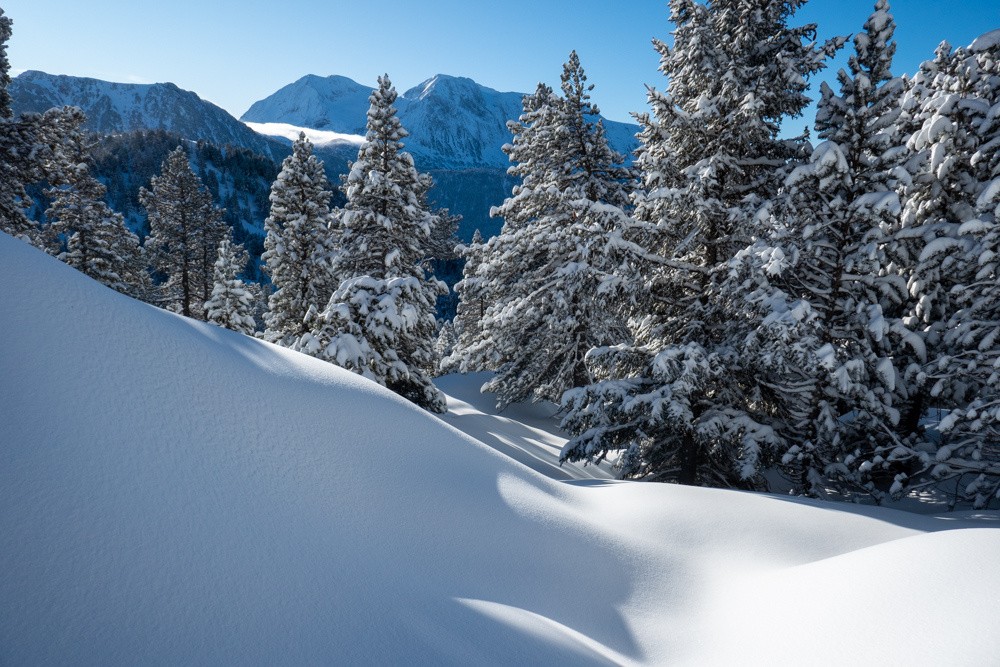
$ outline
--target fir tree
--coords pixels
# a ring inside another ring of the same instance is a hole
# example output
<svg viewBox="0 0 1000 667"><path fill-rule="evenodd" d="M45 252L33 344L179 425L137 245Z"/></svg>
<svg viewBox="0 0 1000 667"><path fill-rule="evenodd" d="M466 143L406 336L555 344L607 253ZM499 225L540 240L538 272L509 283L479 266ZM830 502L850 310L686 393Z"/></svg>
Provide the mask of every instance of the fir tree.
<svg viewBox="0 0 1000 667"><path fill-rule="evenodd" d="M263 257L264 270L270 277L274 290L269 299L269 308L265 318L266 325L265 338L290 347L309 329L304 319L311 308L321 308L327 303L336 286L333 282L330 264L335 245L329 206L331 194L322 162L313 153L312 143L301 132L293 147L293 154L284 160L281 171L272 186L270 197L271 205L270 215L265 221L266 238Z"/></svg>
<svg viewBox="0 0 1000 667"><path fill-rule="evenodd" d="M535 95L526 97L521 122L510 124L515 140L504 149L514 164L508 171L523 181L494 213L506 220L500 234L482 247L482 256L467 264L460 294L472 303L488 304L477 321L478 333L464 338L464 346L454 354L466 356L465 367L496 370L496 375L482 389L496 394L498 408L525 399L558 401L567 389L588 384L591 379L584 360L590 348L619 342L627 335L612 298L600 290L609 273L608 238L626 223L629 172L622 167L623 157L609 149L602 124L593 120L600 112L590 101L591 89L575 51L564 66L560 97L541 84Z"/></svg>
<svg viewBox="0 0 1000 667"><path fill-rule="evenodd" d="M161 287L164 305L186 316L203 318L205 302L211 297L214 281L214 267L218 245L228 230L222 219L222 210L214 206L211 197L191 168L185 148L178 146L163 162L160 175L151 179L151 190L140 189L140 200L149 217L150 235L145 246L155 268L167 278Z"/></svg>
<svg viewBox="0 0 1000 667"><path fill-rule="evenodd" d="M397 95L387 75L382 77L370 98L366 139L342 186L348 203L335 213L341 230L340 246L332 267L340 284L323 310L308 317L312 330L300 338L296 348L360 373L433 412L443 412L446 408L444 397L429 379L436 366L433 346L437 329L434 314L435 300L447 290L439 281L427 277L422 264L427 257L434 217L426 208L427 181L414 168L412 157L404 151L401 141L407 135L396 115L395 103Z"/></svg>
<svg viewBox="0 0 1000 667"><path fill-rule="evenodd" d="M230 238L224 238L218 246L217 257L214 267L214 284L211 297L204 305L207 321L246 335L253 335L256 327L253 315L254 303L254 296L251 290L238 276L245 268L248 258L247 254L242 245L234 244Z"/></svg>
<svg viewBox="0 0 1000 667"><path fill-rule="evenodd" d="M788 26L801 1L719 0L706 5L690 0L671 0L671 19L676 26L673 47L654 41L668 85L667 93L649 90L652 115L642 115L638 159L643 191L635 199L635 223L620 244L628 250L619 281L635 297L630 324L634 343L600 348L587 356L595 383L565 395L566 425L576 435L563 450L563 460L599 461L615 450L625 450L618 462L622 476L651 478L691 484L760 486L760 470L779 439L764 418L766 410L754 369L745 364L738 350L752 322L743 306L724 290L731 260L751 242L761 204L775 195L790 164L803 154L801 142L779 140L777 127L783 117L799 115L806 104L806 81L844 41L838 39L816 47L814 25Z"/></svg>

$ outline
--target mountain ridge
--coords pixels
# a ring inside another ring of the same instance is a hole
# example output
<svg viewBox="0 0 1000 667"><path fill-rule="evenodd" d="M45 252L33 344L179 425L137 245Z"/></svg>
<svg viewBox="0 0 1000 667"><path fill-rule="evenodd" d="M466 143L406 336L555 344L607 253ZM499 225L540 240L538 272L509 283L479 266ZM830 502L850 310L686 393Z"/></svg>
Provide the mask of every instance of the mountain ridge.
<svg viewBox="0 0 1000 667"><path fill-rule="evenodd" d="M185 90L170 82L147 84L111 82L93 78L51 74L36 70L28 70L13 78L9 88L12 99L12 108L18 113L32 112L41 113L53 107L76 106L82 109L87 117L86 129L101 134L124 133L145 130L164 130L195 141L205 141L220 146L231 145L247 149L279 162L289 152L280 142L255 132L220 107L202 98L192 91Z"/></svg>
<svg viewBox="0 0 1000 667"><path fill-rule="evenodd" d="M400 120L410 135L403 143L422 169L471 169L482 168L505 169L511 164L501 148L512 139L506 122L517 120L522 112L523 93L498 91L468 78L439 73L400 94L396 104ZM364 134L364 124L371 88L339 75L324 77L309 74L252 105L240 120L252 123L283 123L311 129L351 134ZM639 126L602 118L609 142L614 149L627 156L639 145L635 137Z"/></svg>

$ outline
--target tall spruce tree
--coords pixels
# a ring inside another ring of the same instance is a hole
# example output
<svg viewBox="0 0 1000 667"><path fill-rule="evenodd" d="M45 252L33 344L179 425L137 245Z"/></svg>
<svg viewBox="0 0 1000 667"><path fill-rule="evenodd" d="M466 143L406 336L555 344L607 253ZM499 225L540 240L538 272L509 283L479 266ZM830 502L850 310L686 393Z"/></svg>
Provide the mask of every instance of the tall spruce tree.
<svg viewBox="0 0 1000 667"><path fill-rule="evenodd" d="M147 252L155 268L166 278L161 287L163 305L186 316L204 319L204 303L210 299L214 282L214 267L218 245L228 231L222 216L224 212L213 204L212 198L190 166L187 153L183 146L178 146L163 162L160 175L151 178L151 190L141 188L139 197L148 214L150 230L146 243Z"/></svg>
<svg viewBox="0 0 1000 667"><path fill-rule="evenodd" d="M324 307L336 287L331 272L332 255L335 249L335 234L331 226L330 201L331 193L322 162L313 153L313 146L303 132L293 144L293 153L284 160L280 173L272 186L270 215L265 221L265 250L262 256L265 272L270 276L274 291L269 298L268 311L265 315L265 339L291 347L307 331L306 316L310 310Z"/></svg>
<svg viewBox="0 0 1000 667"><path fill-rule="evenodd" d="M525 100L521 122L511 124L513 143L504 148L514 165L508 171L523 181L494 213L506 220L500 234L483 246L480 260L468 264L461 297L488 304L478 322L478 337L456 354L469 356L466 366L497 371L482 390L495 393L498 407L526 399L559 401L565 390L591 383L584 359L591 348L620 342L628 335L612 298L601 289L612 269L608 253L610 235L621 230L627 219L629 172L621 166L625 159L609 148L597 107L590 102L591 88L576 52L572 52L561 76L561 97L543 86Z"/></svg>
<svg viewBox="0 0 1000 667"><path fill-rule="evenodd" d="M745 308L723 289L732 259L751 242L761 204L775 195L791 163L802 155L802 142L778 139L780 119L802 113L807 80L844 41L838 39L816 46L816 25L788 26L802 0L716 0L706 5L690 0L671 0L671 19L675 26L673 47L654 41L661 58L660 69L669 80L667 93L649 90L652 115L642 115L638 160L643 188L635 202L635 225L624 238L633 244L620 281L635 297L630 325L635 343L596 349L588 357L596 383L565 395L566 425L575 435L562 452L563 460L600 461L613 451L623 451L618 461L621 475L693 484L759 486L761 466L780 439L763 418L767 399L738 350L751 323Z"/></svg>
<svg viewBox="0 0 1000 667"><path fill-rule="evenodd" d="M407 136L396 114L397 94L387 75L379 78L379 87L370 95L366 139L343 185L348 203L335 213L340 226L340 245L333 264L334 275L341 283L321 312L315 312L308 318L312 329L301 337L295 348L358 372L433 412L446 411L445 398L430 381L437 364L433 348L437 331L434 308L438 295L447 292L443 284L427 276L422 264L429 254L428 249L435 218L426 205L427 182L415 169L412 157L404 151L401 140Z"/></svg>

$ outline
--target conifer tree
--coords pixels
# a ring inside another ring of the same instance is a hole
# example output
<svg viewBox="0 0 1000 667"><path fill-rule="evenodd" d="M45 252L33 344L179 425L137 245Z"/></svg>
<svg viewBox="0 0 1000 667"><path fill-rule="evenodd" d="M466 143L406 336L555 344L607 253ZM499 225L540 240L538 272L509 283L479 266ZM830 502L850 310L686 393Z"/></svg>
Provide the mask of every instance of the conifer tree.
<svg viewBox="0 0 1000 667"><path fill-rule="evenodd" d="M0 230L13 236L22 238L36 245L42 245L37 224L26 216L25 208L31 203L24 186L41 179L36 141L40 119L35 115L13 116L8 88L11 81L9 61L7 55L7 44L11 37L13 21L0 10Z"/></svg>
<svg viewBox="0 0 1000 667"><path fill-rule="evenodd" d="M475 338L456 354L467 356L466 367L496 370L496 375L482 389L496 394L498 408L525 399L558 401L565 390L591 382L584 360L590 348L621 342L625 338L624 323L601 288L610 271L608 252L610 234L620 231L627 218L629 172L621 166L625 159L610 149L590 97L591 88L576 52L572 52L561 76L561 97L543 85L524 101L524 112L519 123L511 123L514 143L504 148L514 165L508 171L523 181L494 213L506 220L500 234L482 247L483 255L466 266L461 296L473 303L486 303Z"/></svg>
<svg viewBox="0 0 1000 667"><path fill-rule="evenodd" d="M903 105L915 130L909 140L911 181L901 185L905 205L897 245L915 259L907 280L911 298L906 321L912 340L906 379L911 401L901 431L905 444L869 461L869 465L897 472L892 490L896 495L921 484L937 484L956 478L957 497L981 506L1000 496L1000 452L997 448L1000 397L996 368L1000 360L994 348L999 315L996 258L1000 250L1000 237L996 230L1000 190L1000 133L995 109L1000 108L1000 30L979 37L969 47L955 49L943 42L933 61L923 64ZM939 424L940 443L925 436L920 421L932 407L951 411Z"/></svg>
<svg viewBox="0 0 1000 667"><path fill-rule="evenodd" d="M897 380L888 338L890 322L886 311L896 310L906 297L901 280L887 272L887 234L898 226L899 198L892 188L891 164L885 158L892 140L891 128L897 116L901 81L891 76L893 20L886 0L879 0L862 33L856 35L848 71L839 71L840 95L823 85L816 126L823 141L815 150L809 162L794 169L776 197L758 217L762 224L762 238L738 258L747 265L730 280L730 293L745 294L747 304L758 309L760 323L748 338L742 357L756 357L761 385L768 387L769 421L787 444L783 456L801 493L819 494L829 484L879 495L879 490L862 484L856 464L892 444L898 413L892 402Z"/></svg>
<svg viewBox="0 0 1000 667"><path fill-rule="evenodd" d="M636 298L629 323L635 343L595 349L588 357L595 383L564 396L565 425L576 435L563 450L563 460L600 461L613 451L624 450L618 462L621 475L696 484L758 486L762 464L780 440L765 419L766 399L756 382L756 370L746 365L738 350L751 324L744 309L722 287L728 277L730 261L751 242L761 204L775 195L790 165L802 155L802 143L777 138L781 118L800 114L807 103L805 82L844 41L839 39L816 46L816 25L788 26L803 1L717 0L706 5L690 0L671 0L671 19L675 26L673 47L654 41L661 58L660 69L668 78L668 92L649 91L652 114L638 117L642 128L637 163L641 171L642 190L635 200L635 225L623 238L629 251L620 280Z"/></svg>
<svg viewBox="0 0 1000 667"><path fill-rule="evenodd" d="M45 192L52 202L46 212L49 223L48 229L56 244L54 253L63 261L91 277L120 292L141 298L146 294L149 280L138 239L125 225L123 217L109 208L105 201L106 188L91 175L88 163L90 146L82 128L86 118L78 108L52 109L44 115L44 126L53 139L49 148L51 160L48 179L52 186Z"/></svg>
<svg viewBox="0 0 1000 667"><path fill-rule="evenodd" d="M447 357L442 358L440 366L443 373L458 372L464 373L471 370L469 362L472 356L466 352L482 335L480 323L485 313L485 294L479 284L478 267L483 257L485 241L477 227L469 244L459 246L458 253L464 261L462 281L455 286L460 296L457 306L454 322L455 341ZM458 355L455 350L462 350Z"/></svg>
<svg viewBox="0 0 1000 667"><path fill-rule="evenodd" d="M251 290L238 276L245 268L248 258L247 254L242 245L233 243L230 238L224 238L218 246L217 257L214 267L214 284L211 298L205 303L204 307L208 321L231 330L248 335L253 335L256 327L253 315L254 297Z"/></svg>
<svg viewBox="0 0 1000 667"><path fill-rule="evenodd" d="M265 221L266 238L263 256L264 270L270 277L274 290L269 299L269 307L265 317L266 328L264 338L286 346L292 346L308 329L305 319L310 308L323 308L335 288L330 264L335 245L329 206L331 191L322 163L313 153L313 146L303 132L293 146L293 153L284 160L281 171L272 186L270 215Z"/></svg>
<svg viewBox="0 0 1000 667"><path fill-rule="evenodd" d="M163 162L160 175L151 178L151 190L140 189L140 200L149 217L150 235L147 239L146 248L154 267L167 278L161 288L163 294L162 303L186 316L202 319L204 315L204 303L210 299L214 282L214 267L218 245L228 232L222 217L223 211L213 205L211 196L191 168L184 146L178 146Z"/></svg>
<svg viewBox="0 0 1000 667"><path fill-rule="evenodd" d="M427 277L422 264L427 257L434 216L426 208L427 181L414 168L412 157L404 151L401 141L407 135L396 114L396 92L387 76L383 76L370 98L366 139L342 186L348 203L335 213L340 226L340 244L333 263L334 275L341 283L321 312L314 311L308 319L312 329L301 337L295 348L366 376L431 411L442 412L446 410L445 398L429 379L437 365L433 348L437 329L434 311L436 298L447 290L439 281Z"/></svg>

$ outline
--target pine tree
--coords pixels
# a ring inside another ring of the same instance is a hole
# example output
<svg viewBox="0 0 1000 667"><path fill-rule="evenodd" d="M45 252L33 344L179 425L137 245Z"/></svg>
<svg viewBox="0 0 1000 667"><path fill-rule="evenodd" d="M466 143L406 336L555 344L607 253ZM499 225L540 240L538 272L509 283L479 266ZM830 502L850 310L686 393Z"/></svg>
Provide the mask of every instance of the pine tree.
<svg viewBox="0 0 1000 667"><path fill-rule="evenodd" d="M897 116L901 81L891 76L893 22L886 0L879 0L862 33L855 36L855 54L849 59L849 71L839 71L840 95L824 85L817 115L817 130L825 141L816 148L809 162L792 170L776 198L757 216L764 226L761 239L738 257L746 265L731 278L728 290L758 308L760 323L748 338L742 357L755 357L772 416L770 422L786 443L783 460L792 472L798 492L820 495L828 484L878 495L880 490L861 482L857 464L896 442L893 436L899 415L893 404L896 376L889 339L890 319L885 312L897 309L907 296L899 278L886 272L887 233L898 227L899 198L892 188L891 164L885 157L892 140L891 128Z"/></svg>
<svg viewBox="0 0 1000 667"><path fill-rule="evenodd" d="M42 179L36 142L40 119L35 115L13 116L8 88L11 81L10 66L6 51L8 42L11 38L13 21L0 10L0 230L13 236L22 238L36 245L42 245L37 224L26 215L25 209L31 202L25 190L25 185Z"/></svg>
<svg viewBox="0 0 1000 667"><path fill-rule="evenodd" d="M140 189L140 201L147 211L150 228L146 248L155 268L167 278L161 289L163 293L162 303L186 316L204 318L204 303L210 299L214 283L214 267L218 245L228 232L222 217L223 211L213 205L212 199L190 166L187 154L183 146L178 146L163 162L160 175L151 179L151 190Z"/></svg>
<svg viewBox="0 0 1000 667"><path fill-rule="evenodd" d="M253 335L256 326L253 314L254 296L251 290L238 276L245 268L248 258L247 254L242 245L234 244L230 238L224 238L218 246L217 257L214 267L214 284L211 297L204 305L207 321L246 335Z"/></svg>
<svg viewBox="0 0 1000 667"><path fill-rule="evenodd" d="M117 291L140 298L147 294L148 278L138 237L125 226L123 217L109 208L105 201L106 188L90 174L89 162L90 144L82 128L86 118L78 108L67 107L46 112L44 125L51 133L49 180L51 186L45 194L52 201L46 212L50 235L54 237L56 253L59 259Z"/></svg>
<svg viewBox="0 0 1000 667"><path fill-rule="evenodd" d="M335 287L330 266L331 256L335 249L335 237L332 229L329 204L331 193L322 162L314 154L311 142L301 132L293 147L293 154L284 160L281 171L272 186L270 215L265 221L265 251L262 257L265 272L270 276L274 290L269 299L269 309L265 316L265 339L290 347L309 330L305 320L310 308L321 308L327 303Z"/></svg>
<svg viewBox="0 0 1000 667"><path fill-rule="evenodd" d="M333 262L334 275L341 283L321 312L314 312L307 318L312 330L301 337L295 348L362 374L431 411L445 412L445 397L434 386L429 377L437 367L433 347L437 329L434 313L435 300L447 290L439 281L427 277L422 264L427 257L434 217L426 208L427 181L414 168L412 157L404 151L401 141L407 134L396 115L396 92L387 76L383 76L370 98L366 139L342 186L348 203L335 213L340 226L340 246Z"/></svg>
<svg viewBox="0 0 1000 667"><path fill-rule="evenodd" d="M10 74L10 65L7 53L7 44L12 36L13 21L0 9L0 118L8 119L13 116L11 105L11 97L8 89L12 80Z"/></svg>
<svg viewBox="0 0 1000 667"><path fill-rule="evenodd" d="M621 342L626 336L623 321L601 288L610 271L608 254L609 236L621 229L627 218L629 172L621 166L625 159L609 148L601 122L593 120L600 112L590 101L591 89L575 51L563 68L560 97L543 85L524 101L524 112L519 123L512 123L513 143L504 149L514 164L508 171L523 181L494 213L506 220L500 234L482 247L482 256L467 264L460 294L471 303L488 304L476 322L478 333L464 337L464 345L456 354L466 356L465 367L496 370L496 375L482 389L496 394L498 407L526 399L559 401L565 390L587 384L591 381L584 359L591 348Z"/></svg>
<svg viewBox="0 0 1000 667"><path fill-rule="evenodd" d="M635 223L619 245L628 250L619 281L635 299L630 325L634 343L597 349L587 357L595 383L565 395L566 425L575 435L563 450L563 460L600 461L613 451L624 450L618 462L621 475L696 484L758 486L762 464L780 440L766 420L766 398L756 380L757 370L747 365L738 351L753 319L724 289L731 260L752 241L758 208L776 193L790 164L802 155L802 142L779 140L777 127L783 117L799 115L806 104L806 81L843 42L839 39L815 46L816 25L787 26L802 1L720 0L705 5L691 0L671 0L671 19L675 26L673 47L654 41L669 83L667 93L649 90L652 115L642 114L638 161L643 189L635 199Z"/></svg>

